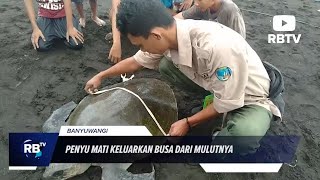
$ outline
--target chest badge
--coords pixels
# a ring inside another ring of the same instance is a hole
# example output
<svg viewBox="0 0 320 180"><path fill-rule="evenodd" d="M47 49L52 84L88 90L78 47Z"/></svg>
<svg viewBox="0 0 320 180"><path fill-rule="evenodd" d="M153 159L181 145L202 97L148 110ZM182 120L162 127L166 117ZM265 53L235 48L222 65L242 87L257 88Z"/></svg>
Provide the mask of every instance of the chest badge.
<svg viewBox="0 0 320 180"><path fill-rule="evenodd" d="M232 74L232 70L228 67L225 66L223 67L218 68L215 72L217 78L221 81L227 81L230 77Z"/></svg>

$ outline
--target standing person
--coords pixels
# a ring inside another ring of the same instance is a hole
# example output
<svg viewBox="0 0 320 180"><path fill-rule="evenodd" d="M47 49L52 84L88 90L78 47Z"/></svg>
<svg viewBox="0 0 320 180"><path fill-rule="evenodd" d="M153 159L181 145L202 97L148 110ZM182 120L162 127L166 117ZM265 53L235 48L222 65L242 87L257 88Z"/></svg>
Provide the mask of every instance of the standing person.
<svg viewBox="0 0 320 180"><path fill-rule="evenodd" d="M99 18L97 14L97 0L89 0L89 2L91 9L92 14L91 15L91 19L99 26L105 26L106 24L106 22ZM85 28L86 22L83 6L83 1L85 0L72 0L75 4L80 17L79 22L80 25L84 28Z"/></svg>
<svg viewBox="0 0 320 180"><path fill-rule="evenodd" d="M259 57L241 35L217 22L188 20L175 20L158 1L150 0L122 0L118 8L117 21L117 27L122 34L127 36L133 45L139 46L140 50L135 55L124 60L106 70L99 73L87 82L85 89L88 93L96 92L103 79L122 74L136 71L144 67L151 69L159 70L163 76L176 85L182 87L186 90L193 89L201 89L205 91L209 91L214 94L214 102L204 109L192 116L181 119L171 125L169 136L185 136L190 128L209 120L214 120L222 114L226 114L224 127L217 136L250 136L263 137L269 128L273 115L281 117L280 111L269 98L270 78ZM254 141L238 142L244 153L255 151L259 146L260 137Z"/></svg>
<svg viewBox="0 0 320 180"><path fill-rule="evenodd" d="M64 39L67 46L72 49L78 49L82 48L84 40L83 34L81 33L81 29L77 20L73 17L72 13L71 0L37 0L38 4L38 18L36 19L33 6L32 0L24 0L27 13L31 23L33 31L31 37L31 41L33 46L35 50L41 51L45 51L49 50L52 46L55 39Z"/></svg>
<svg viewBox="0 0 320 180"><path fill-rule="evenodd" d="M246 38L246 32L244 20L239 8L238 7L232 0L195 0L193 6L189 9L180 13L175 16L176 18L185 19L190 19L207 20L216 21L234 30L239 33L239 34L245 38Z"/></svg>
<svg viewBox="0 0 320 180"><path fill-rule="evenodd" d="M113 39L113 44L110 50L108 57L113 63L118 63L121 59L122 52L121 49L121 36L117 28L116 27L116 20L117 8L120 3L120 0L112 0L112 5L109 16L111 21L112 27L112 33L108 33L106 36L106 40L109 40ZM159 0L167 9L171 9L173 7L172 0ZM188 5L194 1L192 0L185 0L182 5L182 9L186 9L188 7L190 6Z"/></svg>

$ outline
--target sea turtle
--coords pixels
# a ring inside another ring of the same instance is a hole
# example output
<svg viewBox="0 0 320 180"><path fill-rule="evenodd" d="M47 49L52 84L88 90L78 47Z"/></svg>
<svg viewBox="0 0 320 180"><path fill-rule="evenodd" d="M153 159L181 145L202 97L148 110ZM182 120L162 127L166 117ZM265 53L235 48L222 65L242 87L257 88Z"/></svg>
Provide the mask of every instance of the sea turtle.
<svg viewBox="0 0 320 180"><path fill-rule="evenodd" d="M78 126L113 126L143 125L155 136L160 136L164 135L160 129L162 128L165 133L169 131L171 124L177 120L177 103L172 89L165 83L159 80L142 78L128 81L103 88L104 90L111 89L111 90L98 95L87 95L77 106L73 101L56 110L44 124L43 129L44 132L59 132L61 125ZM102 179L154 179L154 172L142 174L133 174L125 170L131 165L130 163L114 164L75 164L71 163L65 164L52 164L44 171L44 177L56 177L60 179L66 179L82 173L88 169L91 165L100 166L102 169ZM161 127L157 126L154 120L143 104L144 102L154 115L155 119ZM128 92L127 89L140 97L143 101L134 95ZM119 87L124 89L114 89Z"/></svg>

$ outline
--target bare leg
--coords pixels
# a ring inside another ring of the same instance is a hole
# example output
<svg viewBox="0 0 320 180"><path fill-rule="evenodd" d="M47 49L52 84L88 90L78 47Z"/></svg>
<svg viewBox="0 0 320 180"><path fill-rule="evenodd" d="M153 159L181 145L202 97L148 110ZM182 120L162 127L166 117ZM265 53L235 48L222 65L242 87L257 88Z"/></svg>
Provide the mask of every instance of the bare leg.
<svg viewBox="0 0 320 180"><path fill-rule="evenodd" d="M80 4L76 4L76 7L80 17L79 21L80 27L81 25L84 29L85 28L86 22L85 21L85 17L83 8L83 4L82 3Z"/></svg>
<svg viewBox="0 0 320 180"><path fill-rule="evenodd" d="M91 17L94 22L99 26L105 26L106 24L106 22L100 19L97 15L97 0L89 0L90 5L92 13Z"/></svg>
<svg viewBox="0 0 320 180"><path fill-rule="evenodd" d="M113 41L113 36L112 32L108 32L110 33L106 34L105 39L106 40L110 42L112 39ZM112 24L112 19L113 15L112 17L113 11L112 7L109 12L109 16L110 24Z"/></svg>

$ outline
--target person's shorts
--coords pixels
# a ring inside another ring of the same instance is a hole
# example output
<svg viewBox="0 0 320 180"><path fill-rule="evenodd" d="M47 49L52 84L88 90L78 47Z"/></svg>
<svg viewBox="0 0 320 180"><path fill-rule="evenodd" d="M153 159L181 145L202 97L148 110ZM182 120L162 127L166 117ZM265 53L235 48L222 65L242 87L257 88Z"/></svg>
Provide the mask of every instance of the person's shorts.
<svg viewBox="0 0 320 180"><path fill-rule="evenodd" d="M85 0L71 0L73 3L78 4L83 4L83 1Z"/></svg>

